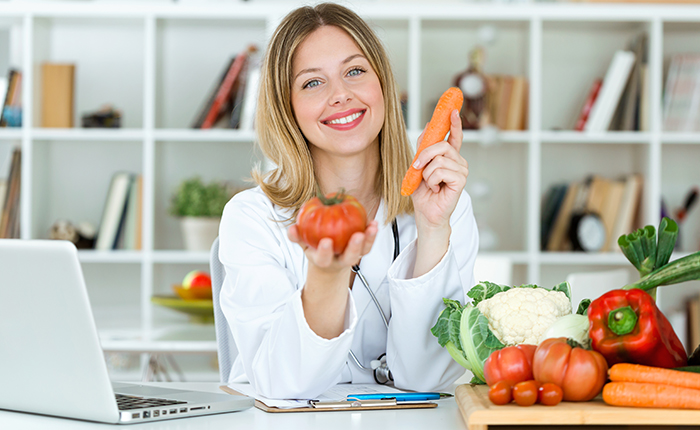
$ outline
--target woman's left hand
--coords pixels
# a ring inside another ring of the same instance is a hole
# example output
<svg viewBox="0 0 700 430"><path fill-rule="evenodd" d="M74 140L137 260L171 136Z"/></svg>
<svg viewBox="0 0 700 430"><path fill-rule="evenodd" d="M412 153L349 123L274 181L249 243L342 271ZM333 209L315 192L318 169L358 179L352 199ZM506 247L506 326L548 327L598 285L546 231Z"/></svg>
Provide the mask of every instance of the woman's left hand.
<svg viewBox="0 0 700 430"><path fill-rule="evenodd" d="M447 227L451 216L456 206L467 179L468 173L468 163L460 154L463 136L461 118L460 120L459 111L455 110L451 113L451 125L448 139L428 147L418 155L416 168L425 167L422 174L423 180L416 191L412 195L415 212L417 228L437 229ZM420 135L418 145L424 135Z"/></svg>

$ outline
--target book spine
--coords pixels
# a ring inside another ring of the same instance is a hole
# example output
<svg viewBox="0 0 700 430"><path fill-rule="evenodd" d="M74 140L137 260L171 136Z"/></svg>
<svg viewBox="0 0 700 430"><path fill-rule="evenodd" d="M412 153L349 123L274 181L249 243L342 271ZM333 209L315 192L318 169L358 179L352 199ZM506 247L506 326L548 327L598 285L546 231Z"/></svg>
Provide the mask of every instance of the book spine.
<svg viewBox="0 0 700 430"><path fill-rule="evenodd" d="M593 84L590 90L574 128L577 131L583 131L586 123L588 119L592 108L602 86L602 79L596 79Z"/></svg>
<svg viewBox="0 0 700 430"><path fill-rule="evenodd" d="M247 53L242 53L237 56L218 91L210 109L201 127L203 129L212 128L215 123L220 116L223 107L227 99L231 97L231 92L236 79L240 72L247 56Z"/></svg>

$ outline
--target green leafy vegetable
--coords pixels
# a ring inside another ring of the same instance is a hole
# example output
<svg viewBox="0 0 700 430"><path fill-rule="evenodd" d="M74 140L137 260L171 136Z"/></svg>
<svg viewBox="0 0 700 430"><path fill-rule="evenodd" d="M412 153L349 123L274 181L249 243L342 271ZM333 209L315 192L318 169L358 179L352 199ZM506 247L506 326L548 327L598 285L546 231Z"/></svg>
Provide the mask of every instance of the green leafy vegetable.
<svg viewBox="0 0 700 430"><path fill-rule="evenodd" d="M587 315L587 311L589 306L591 302L591 299L582 299L578 306L578 308L576 312L576 314L581 315Z"/></svg>
<svg viewBox="0 0 700 430"><path fill-rule="evenodd" d="M460 330L460 338L464 352L471 366L471 370L475 377L484 382L483 364L492 352L501 349L505 347L491 331L489 328L487 319L476 307L471 304L467 304L462 311Z"/></svg>
<svg viewBox="0 0 700 430"><path fill-rule="evenodd" d="M441 313L435 326L431 329L431 333L438 338L438 343L446 348L455 361L473 373L480 383L484 384L483 365L490 354L494 351L505 347L491 331L488 325L488 321L474 305L468 304L464 307L457 301L449 299L443 299L446 307Z"/></svg>
<svg viewBox="0 0 700 430"><path fill-rule="evenodd" d="M471 298L473 305L477 305L481 301L488 299L492 297L496 294L507 290L512 287L501 285L486 281L483 281L472 287L468 293L467 291L467 296Z"/></svg>

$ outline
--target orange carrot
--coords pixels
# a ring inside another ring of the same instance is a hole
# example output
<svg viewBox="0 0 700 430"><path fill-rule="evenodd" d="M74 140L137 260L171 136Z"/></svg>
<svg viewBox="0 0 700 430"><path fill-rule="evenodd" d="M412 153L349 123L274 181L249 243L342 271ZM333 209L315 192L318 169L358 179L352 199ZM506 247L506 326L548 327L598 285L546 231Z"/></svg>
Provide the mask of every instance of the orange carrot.
<svg viewBox="0 0 700 430"><path fill-rule="evenodd" d="M453 110L460 110L463 102L463 96L461 90L455 87L451 87L441 96L436 106L431 119L425 130L421 143L413 159L412 164L415 162L421 152L426 148L443 140L449 131L451 124L450 117ZM400 193L404 196L410 196L418 187L422 179L423 168L416 169L411 165L406 174L403 180Z"/></svg>
<svg viewBox="0 0 700 430"><path fill-rule="evenodd" d="M693 389L663 384L627 382L610 382L603 387L603 399L607 404L615 406L647 407L652 408L695 409L700 409L700 390Z"/></svg>
<svg viewBox="0 0 700 430"><path fill-rule="evenodd" d="M620 382L628 382L651 383L663 384L700 390L700 374L663 368L627 363L616 363L609 370L609 376L611 381Z"/></svg>

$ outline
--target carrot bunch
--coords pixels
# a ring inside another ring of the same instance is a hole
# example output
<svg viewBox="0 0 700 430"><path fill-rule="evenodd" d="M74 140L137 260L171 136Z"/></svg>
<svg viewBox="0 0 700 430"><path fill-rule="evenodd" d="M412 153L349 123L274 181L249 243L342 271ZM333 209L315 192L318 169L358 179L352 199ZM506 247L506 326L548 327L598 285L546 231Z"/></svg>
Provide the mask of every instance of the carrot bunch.
<svg viewBox="0 0 700 430"><path fill-rule="evenodd" d="M413 164L424 149L437 143L443 140L449 131L451 124L450 117L453 110L460 110L463 103L463 95L460 89L455 87L451 87L442 94L434 110L432 117L423 134L422 140L411 164ZM422 179L423 168L417 169L411 166L406 173L401 186L401 194L404 196L410 196L418 187Z"/></svg>
<svg viewBox="0 0 700 430"><path fill-rule="evenodd" d="M626 363L613 364L609 371L609 377L612 382L605 385L603 391L603 400L608 404L616 406L686 409L700 409L700 374L676 370Z"/></svg>

